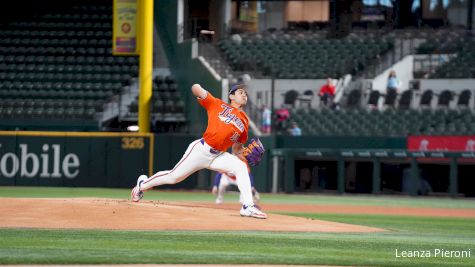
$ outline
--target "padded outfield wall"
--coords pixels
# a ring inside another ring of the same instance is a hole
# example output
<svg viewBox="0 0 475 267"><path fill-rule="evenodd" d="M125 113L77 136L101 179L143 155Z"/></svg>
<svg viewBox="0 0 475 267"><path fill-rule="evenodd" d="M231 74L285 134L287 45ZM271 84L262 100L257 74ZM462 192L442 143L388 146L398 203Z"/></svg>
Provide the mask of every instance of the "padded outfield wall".
<svg viewBox="0 0 475 267"><path fill-rule="evenodd" d="M7 185L82 186L87 187L129 187L133 185L137 176L143 173L149 175L160 170L169 170L180 160L189 143L201 136L195 135L115 133L57 132L35 132L5 131L0 133L0 185ZM304 148L308 147L337 148L343 144L352 148L405 148L405 139L391 138L382 139L366 138L356 138L334 139L309 137L296 138L287 136L269 137L260 138L269 152L274 148ZM270 191L272 178L271 153L266 153L266 156L259 166L253 168L253 172L256 179L256 187L262 191ZM202 171L193 175L180 184L165 187L170 188L191 188L205 189L210 187L214 173L207 171Z"/></svg>
<svg viewBox="0 0 475 267"><path fill-rule="evenodd" d="M114 187L131 188L135 183L139 174L150 175L160 170L170 170L181 158L191 142L202 136L196 135L116 133L52 132L25 132L5 131L0 133L0 185L57 186L86 187ZM410 171L408 180L401 180L407 187L406 192L415 195L421 178L418 174L421 169L428 168L442 173L430 173L431 176L444 176L438 181L446 184L442 191L456 197L459 193L472 195L473 181L470 177L474 169L474 152L448 152L432 146L438 145L436 138L430 139L430 149L440 150L432 152L421 152L409 145L406 138L316 137L267 136L260 138L268 151L259 166L252 168L256 188L262 192L275 192L282 191L290 193L297 191L300 177L300 171L304 168L335 168L334 172L327 182L333 181L334 185L319 189L331 189L338 193L351 192L349 176L352 163L357 165L355 186L365 185L370 188L367 193L381 193L385 178L390 178L385 171L386 163L404 166ZM210 190L215 172L204 170L196 173L179 184L162 186L162 188ZM460 141L464 144L473 139L466 138ZM445 144L449 138L444 136L441 144ZM311 191L319 192L318 187ZM463 150L457 146L454 150Z"/></svg>
<svg viewBox="0 0 475 267"><path fill-rule="evenodd" d="M0 185L95 187L117 187L128 188L134 185L138 176L142 174L151 175L160 170L170 170L179 161L189 144L200 136L188 135L163 135L128 133L98 133L76 132L0 131ZM208 188L211 174L208 170L195 174L177 185L164 186L164 188Z"/></svg>
<svg viewBox="0 0 475 267"><path fill-rule="evenodd" d="M153 168L154 136L150 134L104 133L60 132L0 132L0 185L57 186L88 187L131 187L139 173L151 174Z"/></svg>

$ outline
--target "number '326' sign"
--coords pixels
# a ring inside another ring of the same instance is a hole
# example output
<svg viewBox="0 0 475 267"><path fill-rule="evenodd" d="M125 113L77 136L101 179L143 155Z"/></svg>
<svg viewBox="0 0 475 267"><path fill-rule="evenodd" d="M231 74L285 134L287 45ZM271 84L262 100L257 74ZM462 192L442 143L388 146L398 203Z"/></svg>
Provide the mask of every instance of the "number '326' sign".
<svg viewBox="0 0 475 267"><path fill-rule="evenodd" d="M140 137L123 137L122 140L122 146L121 144L122 149L143 149L144 147L144 138Z"/></svg>

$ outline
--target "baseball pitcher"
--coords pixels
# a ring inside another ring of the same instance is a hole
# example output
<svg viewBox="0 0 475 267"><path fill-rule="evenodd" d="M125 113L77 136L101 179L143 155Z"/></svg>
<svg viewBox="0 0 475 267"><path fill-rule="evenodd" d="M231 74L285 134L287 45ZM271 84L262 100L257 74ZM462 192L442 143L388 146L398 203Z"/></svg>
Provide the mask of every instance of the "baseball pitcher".
<svg viewBox="0 0 475 267"><path fill-rule="evenodd" d="M131 192L131 201L138 202L143 196L143 192L154 187L166 184L175 184L182 181L198 170L206 168L214 171L228 173L236 176L236 183L243 197L243 205L239 212L242 216L264 219L268 216L254 205L250 180L246 164L238 157L245 158L250 165L255 165L259 163L265 150L261 142L257 139L253 139L247 147L242 146L248 140L248 117L242 109L248 102L247 88L244 84L234 85L229 92L229 104L215 97L198 84L194 84L191 89L193 94L197 97L198 103L206 109L208 117L208 124L202 138L194 141L190 144L181 159L172 170L158 172L150 177L143 175L138 177L136 185ZM225 152L231 147L232 153Z"/></svg>

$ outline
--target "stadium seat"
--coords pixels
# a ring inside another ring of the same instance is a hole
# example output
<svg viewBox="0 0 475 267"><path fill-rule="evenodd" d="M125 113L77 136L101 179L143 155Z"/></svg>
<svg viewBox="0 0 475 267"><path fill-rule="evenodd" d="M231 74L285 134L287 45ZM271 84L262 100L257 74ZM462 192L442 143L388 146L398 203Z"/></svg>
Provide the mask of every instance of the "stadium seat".
<svg viewBox="0 0 475 267"><path fill-rule="evenodd" d="M385 105L393 107L395 105L397 96L397 91L395 90L389 90L386 95L385 97L385 101L384 103Z"/></svg>
<svg viewBox="0 0 475 267"><path fill-rule="evenodd" d="M398 107L401 109L409 109L411 106L412 99L413 95L413 91L411 90L407 90L402 93L400 98Z"/></svg>
<svg viewBox="0 0 475 267"><path fill-rule="evenodd" d="M378 104L378 103L380 96L380 92L377 90L373 90L372 92L371 90L368 101L368 105L375 106L379 105Z"/></svg>
<svg viewBox="0 0 475 267"><path fill-rule="evenodd" d="M420 101L420 106L423 107L431 107L431 104L433 97L434 94L432 90L428 89L429 90L425 90L422 95Z"/></svg>
<svg viewBox="0 0 475 267"><path fill-rule="evenodd" d="M368 64L369 60L392 49L391 41L385 40L384 38L374 39L369 38L361 41L352 40L347 38L341 40L335 39L331 41L331 45L326 39L314 39L310 36L299 36L298 40L276 36L276 39L268 38L253 42L252 37L244 40L241 44L237 44L232 41L227 39L220 41L217 45L233 69L238 70L255 70L257 66L266 75L281 78L327 78L328 76L337 77L350 73L361 70ZM346 60L351 57L354 60Z"/></svg>
<svg viewBox="0 0 475 267"><path fill-rule="evenodd" d="M452 91L446 90L439 95L438 102L438 106L441 107L448 107L451 101L453 100L454 94Z"/></svg>
<svg viewBox="0 0 475 267"><path fill-rule="evenodd" d="M73 116L84 119L95 119L95 112L101 112L103 103L114 94L120 93L121 86L137 74L138 64L137 57L112 56L111 50L112 45L111 38L112 20L110 3L102 2L96 4L93 14L88 10L77 9L63 14L61 8L46 12L52 13L31 16L28 21L24 21L20 18L2 26L0 35L8 32L9 36L0 38L0 98L8 97L22 101L13 103L19 107L13 111L14 106L2 106L1 114L14 117L26 117L46 119ZM92 101L93 105L87 105L87 101Z"/></svg>
<svg viewBox="0 0 475 267"><path fill-rule="evenodd" d="M303 94L298 97L298 99L301 105L306 104L309 108L310 106L314 96L314 94L313 90L305 90Z"/></svg>
<svg viewBox="0 0 475 267"><path fill-rule="evenodd" d="M158 99L153 102L152 111L154 113L163 113L164 111L164 102L162 100Z"/></svg>
<svg viewBox="0 0 475 267"><path fill-rule="evenodd" d="M471 102L472 93L470 90L466 89L461 92L458 99L457 106L462 108L466 108L469 106L470 100Z"/></svg>
<svg viewBox="0 0 475 267"><path fill-rule="evenodd" d="M293 107L295 107L295 103L299 95L299 93L295 90L288 90L284 95L284 104L289 105Z"/></svg>
<svg viewBox="0 0 475 267"><path fill-rule="evenodd" d="M175 109L176 113L184 113L185 111L185 104L183 100L178 100L175 104Z"/></svg>
<svg viewBox="0 0 475 267"><path fill-rule="evenodd" d="M348 96L347 103L347 107L350 108L356 108L360 106L361 96L362 96L361 91L360 89L355 89L351 90Z"/></svg>
<svg viewBox="0 0 475 267"><path fill-rule="evenodd" d="M164 105L164 109L163 112L166 113L175 113L175 105L173 101L171 100L167 100L169 101L166 101Z"/></svg>

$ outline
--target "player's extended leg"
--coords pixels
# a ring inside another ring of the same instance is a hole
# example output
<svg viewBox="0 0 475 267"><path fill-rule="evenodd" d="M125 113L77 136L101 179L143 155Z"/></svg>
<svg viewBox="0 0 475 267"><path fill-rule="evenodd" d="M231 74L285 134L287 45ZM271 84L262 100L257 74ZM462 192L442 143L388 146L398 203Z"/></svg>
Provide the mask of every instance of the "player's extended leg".
<svg viewBox="0 0 475 267"><path fill-rule="evenodd" d="M144 175L141 175L138 180L136 185L133 189L131 194L132 198L132 201L137 202L143 197L143 191L158 186L165 184L175 184L185 179L198 170L207 167L214 157L203 146L199 139L190 144L180 161L175 166L172 170L158 172L149 178Z"/></svg>
<svg viewBox="0 0 475 267"><path fill-rule="evenodd" d="M247 165L237 157L227 152L225 152L219 156L210 164L209 169L230 174L236 176L237 185L243 198L243 207L240 212L241 215L244 216L267 219L267 215L254 206L252 194L251 184L247 167Z"/></svg>
<svg viewBox="0 0 475 267"><path fill-rule="evenodd" d="M153 187L158 186L165 184L175 184L182 181L192 174L198 170L206 167L212 159L209 155L209 153L205 153L204 149L202 145L198 139L190 144L187 150L179 162L175 166L172 170L158 172L143 182L142 186L142 190L146 190Z"/></svg>

